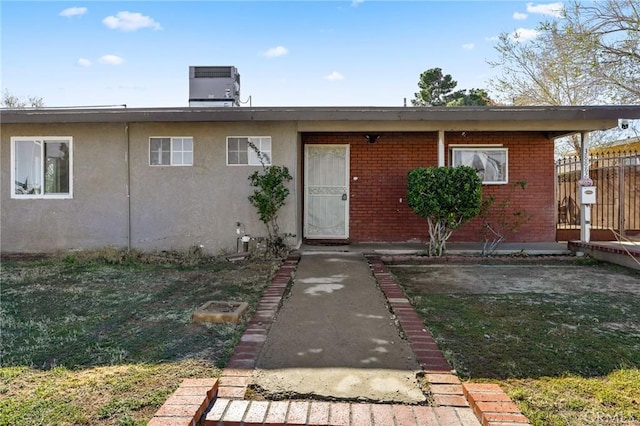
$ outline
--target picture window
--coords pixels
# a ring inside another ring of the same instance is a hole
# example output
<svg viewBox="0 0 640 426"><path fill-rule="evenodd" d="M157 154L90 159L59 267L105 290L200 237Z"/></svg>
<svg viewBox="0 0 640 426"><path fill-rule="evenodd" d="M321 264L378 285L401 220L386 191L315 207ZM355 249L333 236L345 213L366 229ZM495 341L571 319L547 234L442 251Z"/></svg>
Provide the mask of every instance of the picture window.
<svg viewBox="0 0 640 426"><path fill-rule="evenodd" d="M477 147L469 148L457 147L451 149L451 165L455 167L463 165L472 167L476 170L483 184L504 184L508 183L508 149L502 147L498 148L490 147Z"/></svg>
<svg viewBox="0 0 640 426"><path fill-rule="evenodd" d="M13 187L11 193L11 198L72 198L72 184L73 162L72 137L13 137L11 141L11 180Z"/></svg>

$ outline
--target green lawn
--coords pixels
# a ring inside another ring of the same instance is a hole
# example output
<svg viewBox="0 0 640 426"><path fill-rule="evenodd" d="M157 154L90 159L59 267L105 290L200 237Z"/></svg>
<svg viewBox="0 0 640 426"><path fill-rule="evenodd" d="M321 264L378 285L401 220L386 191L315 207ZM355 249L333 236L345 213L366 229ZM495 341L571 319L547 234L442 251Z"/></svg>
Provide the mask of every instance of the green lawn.
<svg viewBox="0 0 640 426"><path fill-rule="evenodd" d="M482 293L473 292L473 282L469 282L469 291L447 291L439 282L435 268L389 267L446 355L463 380L497 383L512 397L532 423L538 425L640 425L640 274L604 264L584 266L594 272L623 275L627 281L637 279L637 291L580 291L579 281L574 292L527 292L526 288L513 292L506 291ZM513 277L505 278L504 287L514 287ZM507 272L517 275L513 264Z"/></svg>
<svg viewBox="0 0 640 426"><path fill-rule="evenodd" d="M277 262L256 260L233 263L220 259L206 257L197 251L149 255L107 249L96 252L33 259L3 258L1 276L1 305L2 343L0 351L0 425L83 424L144 424L185 377L216 377L232 352L244 329L244 325L201 325L191 323L191 312L208 300L247 301L254 308L277 266Z"/></svg>

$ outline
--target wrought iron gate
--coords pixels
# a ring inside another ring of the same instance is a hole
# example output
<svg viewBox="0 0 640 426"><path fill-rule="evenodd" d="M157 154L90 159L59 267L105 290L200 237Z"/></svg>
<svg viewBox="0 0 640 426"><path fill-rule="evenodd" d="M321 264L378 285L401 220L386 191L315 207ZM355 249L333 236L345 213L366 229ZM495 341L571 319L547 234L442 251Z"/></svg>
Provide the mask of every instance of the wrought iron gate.
<svg viewBox="0 0 640 426"><path fill-rule="evenodd" d="M592 206L591 218L592 230L614 230L623 235L640 233L640 153L634 152L608 152L591 155L589 159L590 170L589 174L596 187L596 204ZM578 181L581 176L581 164L579 156L560 158L556 163L557 187L557 227L559 237L563 231L580 229L580 207L577 196L578 192Z"/></svg>

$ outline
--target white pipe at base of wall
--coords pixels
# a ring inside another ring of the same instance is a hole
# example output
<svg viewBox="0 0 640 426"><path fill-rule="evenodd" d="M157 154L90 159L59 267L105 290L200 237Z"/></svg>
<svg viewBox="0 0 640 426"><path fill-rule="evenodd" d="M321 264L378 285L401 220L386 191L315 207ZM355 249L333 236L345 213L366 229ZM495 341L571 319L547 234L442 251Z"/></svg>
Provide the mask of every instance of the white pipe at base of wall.
<svg viewBox="0 0 640 426"><path fill-rule="evenodd" d="M591 213L591 205L585 204L581 204L581 218L580 222L581 226L580 236L581 242L588 243L590 242Z"/></svg>

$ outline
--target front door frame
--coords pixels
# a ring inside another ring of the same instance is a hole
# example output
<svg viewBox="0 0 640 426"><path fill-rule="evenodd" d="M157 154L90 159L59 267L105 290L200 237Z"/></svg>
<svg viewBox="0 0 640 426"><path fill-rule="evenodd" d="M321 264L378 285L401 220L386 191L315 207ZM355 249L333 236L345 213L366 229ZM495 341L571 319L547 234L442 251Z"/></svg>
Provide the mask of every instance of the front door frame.
<svg viewBox="0 0 640 426"><path fill-rule="evenodd" d="M303 229L303 235L305 239L314 240L347 240L349 237L349 217L350 195L350 144L305 144L303 149L304 153L304 180L303 184L304 198ZM309 206L308 179L309 168L308 165L308 150L315 148L340 148L341 146L345 151L345 164L344 193L348 199L344 200L346 204L345 213L345 230L344 235L317 235L309 236L308 229Z"/></svg>

